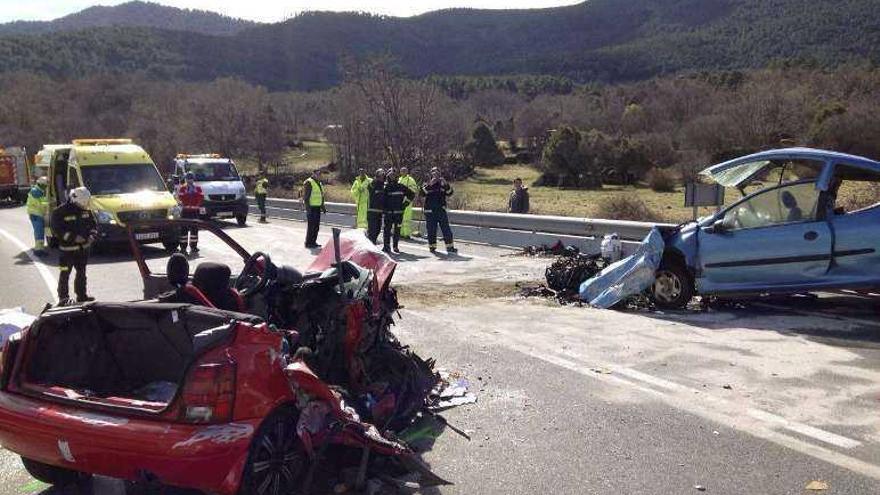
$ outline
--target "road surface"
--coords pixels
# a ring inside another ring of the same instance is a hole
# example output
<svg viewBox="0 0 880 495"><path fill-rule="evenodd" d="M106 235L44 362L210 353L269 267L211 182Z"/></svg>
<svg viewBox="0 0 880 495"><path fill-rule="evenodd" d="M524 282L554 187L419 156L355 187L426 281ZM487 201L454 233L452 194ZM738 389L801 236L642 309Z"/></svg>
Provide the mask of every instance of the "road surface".
<svg viewBox="0 0 880 495"><path fill-rule="evenodd" d="M456 494L674 494L707 492L721 494L802 494L810 481L823 480L834 494L880 494L880 332L874 300L832 297L788 299L736 306L668 313L645 311L620 312L561 306L549 301L516 297L517 285L541 279L547 259L512 256L510 250L462 243L460 257L432 256L423 243L406 243L395 279L404 307L395 332L424 356L436 357L440 367L467 375L479 402L446 412L449 422L471 434L470 442L447 430L424 457L438 473L456 484L427 493ZM36 261L29 256L30 230L22 208L0 210L0 308L20 306L35 313L52 300L57 272L54 258ZM229 226L226 231L248 249L268 252L274 260L305 268L315 254L303 248L304 224L279 220L267 225ZM88 274L91 293L104 300L134 300L142 296L138 271L125 252L97 254ZM39 493L47 488L27 477L14 453L0 450L0 495ZM232 260L218 241L204 238L201 259ZM94 494L114 494L122 491L119 481L100 479L91 487ZM150 249L150 267L161 271L167 258L159 249ZM324 228L319 243L330 234Z"/></svg>

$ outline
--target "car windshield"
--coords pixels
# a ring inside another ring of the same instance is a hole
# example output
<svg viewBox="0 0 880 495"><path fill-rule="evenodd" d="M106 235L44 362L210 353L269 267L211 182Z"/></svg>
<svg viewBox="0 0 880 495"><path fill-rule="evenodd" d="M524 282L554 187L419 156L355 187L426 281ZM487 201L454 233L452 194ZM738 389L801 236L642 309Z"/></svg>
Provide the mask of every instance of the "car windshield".
<svg viewBox="0 0 880 495"><path fill-rule="evenodd" d="M226 161L220 161L218 162L188 163L188 172L192 172L196 181L236 181L241 180L233 163Z"/></svg>
<svg viewBox="0 0 880 495"><path fill-rule="evenodd" d="M165 191L166 187L154 165L150 164L137 164L121 165L116 164L112 165L96 165L85 166L81 168L85 187L89 189L92 195L107 195L138 192L143 191Z"/></svg>

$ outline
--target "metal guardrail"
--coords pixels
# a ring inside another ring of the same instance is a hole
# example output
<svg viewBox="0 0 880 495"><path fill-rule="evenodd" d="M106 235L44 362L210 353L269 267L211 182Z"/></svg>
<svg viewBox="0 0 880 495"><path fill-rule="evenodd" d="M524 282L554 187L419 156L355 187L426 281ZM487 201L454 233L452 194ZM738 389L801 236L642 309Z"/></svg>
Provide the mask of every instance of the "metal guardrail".
<svg viewBox="0 0 880 495"><path fill-rule="evenodd" d="M535 233L544 233L571 236L600 238L608 233L618 233L622 240L641 241L653 227L674 228L673 224L612 220L540 215L530 215L460 210L448 210L450 224L483 228L502 229ZM275 198L267 198L267 207L285 210L303 211L303 200L295 200ZM356 212L356 205L347 203L329 203L325 203L328 213L354 216ZM414 216L416 220L423 220L422 208L414 208ZM255 205L255 198L248 196L251 205Z"/></svg>

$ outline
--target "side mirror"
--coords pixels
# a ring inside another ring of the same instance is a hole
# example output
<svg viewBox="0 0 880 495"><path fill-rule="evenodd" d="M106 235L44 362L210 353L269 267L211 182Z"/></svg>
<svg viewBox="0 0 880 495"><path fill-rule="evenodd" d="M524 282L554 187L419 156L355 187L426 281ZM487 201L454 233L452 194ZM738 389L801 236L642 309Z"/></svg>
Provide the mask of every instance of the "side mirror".
<svg viewBox="0 0 880 495"><path fill-rule="evenodd" d="M724 223L724 219L718 219L709 226L706 227L702 230L706 233L711 234L722 234L726 232L726 227Z"/></svg>

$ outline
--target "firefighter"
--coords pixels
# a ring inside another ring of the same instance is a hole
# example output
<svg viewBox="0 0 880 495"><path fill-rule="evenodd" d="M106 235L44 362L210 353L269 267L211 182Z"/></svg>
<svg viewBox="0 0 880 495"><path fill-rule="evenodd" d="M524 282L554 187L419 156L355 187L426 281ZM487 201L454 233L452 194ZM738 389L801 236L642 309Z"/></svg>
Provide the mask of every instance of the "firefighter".
<svg viewBox="0 0 880 495"><path fill-rule="evenodd" d="M26 204L27 210L34 232L34 245L33 252L38 256L44 256L47 254L45 250L45 220L48 213L48 206L47 191L48 181L46 177L40 177L29 191Z"/></svg>
<svg viewBox="0 0 880 495"><path fill-rule="evenodd" d="M311 249L320 247L317 243L317 238L320 227L321 213L326 213L322 184L320 180L322 172L320 169L315 169L310 177L304 181L303 203L307 212L307 231L305 241L305 247Z"/></svg>
<svg viewBox="0 0 880 495"><path fill-rule="evenodd" d="M413 234L412 224L413 212L413 205L411 201L404 210L402 220L400 231L400 237L404 239L409 240ZM408 169L405 167L401 167L400 176L398 182L406 187L412 192L415 197L419 192L419 186L416 180L408 173Z"/></svg>
<svg viewBox="0 0 880 495"><path fill-rule="evenodd" d="M360 168L351 188L351 195L356 204L356 228L363 229L368 228L367 215L367 211L369 208L369 187L371 180L366 174L363 168Z"/></svg>
<svg viewBox="0 0 880 495"><path fill-rule="evenodd" d="M367 187L368 190L367 227L367 236L373 244L377 244L378 236L382 228L382 219L385 206L385 171L381 168L376 170L374 176Z"/></svg>
<svg viewBox="0 0 880 495"><path fill-rule="evenodd" d="M86 268L88 261L90 247L97 237L98 232L96 220L93 214L89 209L90 193L86 187L79 187L70 191L67 201L53 211L51 218L51 226L55 235L58 239L60 252L59 261L60 272L58 286L58 294L59 304L64 305L70 304L69 289L69 280L72 269L76 270L74 285L76 297L76 302L81 303L95 300L87 292Z"/></svg>
<svg viewBox="0 0 880 495"><path fill-rule="evenodd" d="M265 173L261 173L255 185L254 192L258 207L260 211L260 223L267 223L266 216L266 200L269 188L269 182Z"/></svg>
<svg viewBox="0 0 880 495"><path fill-rule="evenodd" d="M425 197L424 204L424 211L430 252L436 253L436 246L437 230L438 224L442 231L447 253L452 254L457 253L457 249L454 247L453 236L449 223L446 208L447 198L453 194L453 190L446 180L442 178L440 171L436 166L431 171L431 178L422 188L422 192Z"/></svg>
<svg viewBox="0 0 880 495"><path fill-rule="evenodd" d="M389 254L392 250L396 253L400 253L399 245L399 241L401 233L401 224L403 217L404 210L414 199L415 195L409 188L398 181L398 175L395 169L391 168L386 172L385 195L384 211L383 219L384 223L383 238L383 251Z"/></svg>
<svg viewBox="0 0 880 495"><path fill-rule="evenodd" d="M182 209L181 214L182 218L187 219L199 219L204 201L204 195L202 189L194 183L194 176L192 172L185 173L185 182L179 187L177 196ZM192 255L198 252L198 228L195 224L181 228L179 240L181 252L185 253L189 242Z"/></svg>

